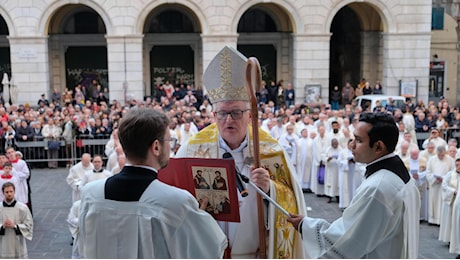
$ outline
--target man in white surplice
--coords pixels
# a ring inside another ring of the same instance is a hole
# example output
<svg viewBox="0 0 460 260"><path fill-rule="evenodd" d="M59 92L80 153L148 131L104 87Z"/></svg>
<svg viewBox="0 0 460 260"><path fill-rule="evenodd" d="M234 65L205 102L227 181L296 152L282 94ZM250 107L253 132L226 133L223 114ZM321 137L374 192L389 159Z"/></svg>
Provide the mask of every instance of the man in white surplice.
<svg viewBox="0 0 460 260"><path fill-rule="evenodd" d="M451 157L446 155L446 146L439 146L436 148L437 156L432 157L427 163L427 174L426 176L429 187L428 190L428 223L433 224L439 225L440 223L442 200L441 195L441 185L444 177L448 172L453 170L455 166L454 161Z"/></svg>
<svg viewBox="0 0 460 260"><path fill-rule="evenodd" d="M407 169L416 183L419 190L421 199L420 216L420 220L428 221L428 194L426 178L426 172L427 162L425 157L420 156L419 149L417 148L412 148L410 151L410 157L403 160L404 163Z"/></svg>
<svg viewBox="0 0 460 260"><path fill-rule="evenodd" d="M452 171L451 174L447 175L445 179L446 184L448 184L448 188L446 188L446 192L452 195L452 221L450 243L449 252L457 254L457 259L460 259L460 221L459 223L460 217L460 200L457 195L458 194L458 190L460 186L460 157L455 162L455 171Z"/></svg>
<svg viewBox="0 0 460 260"><path fill-rule="evenodd" d="M83 187L82 183L86 172L92 170L94 167L92 163L91 162L91 155L88 153L84 153L81 157L81 161L70 168L69 173L66 179L67 184L72 188L72 205L75 201L80 200L80 192L82 187Z"/></svg>
<svg viewBox="0 0 460 260"><path fill-rule="evenodd" d="M227 245L226 237L210 214L200 208L196 199L189 192L166 184L157 179L158 170L168 166L171 147L175 146L177 139L171 138L168 128L169 122L168 118L163 112L146 108L129 109L119 127L119 139L127 159L127 163L119 173L111 177L91 182L85 185L82 190L79 220L79 234L77 242L81 250L80 255L86 258L202 258L221 258ZM207 197L201 206L207 206Z"/></svg>
<svg viewBox="0 0 460 260"><path fill-rule="evenodd" d="M297 156L297 171L298 179L301 185L302 189L306 191L311 192L311 171L312 155L311 151L312 151L313 140L310 138L308 129L305 128L300 131L301 136L297 144L298 149ZM311 133L316 136L315 132Z"/></svg>
<svg viewBox="0 0 460 260"><path fill-rule="evenodd" d="M325 194L329 199L328 203L332 202L332 199L336 197L338 200L339 191L338 184L339 166L339 162L338 157L342 150L339 146L338 140L335 137L331 139L331 142L325 153L323 155L323 159L322 159L325 163L325 169L324 186Z"/></svg>
<svg viewBox="0 0 460 260"><path fill-rule="evenodd" d="M398 131L393 117L386 113L365 113L360 116L360 121L354 131L355 140L351 143L354 159L358 162L367 163L366 178L358 189L356 196L347 209L344 210L342 217L331 223L323 219L311 218L293 214L288 220L301 232L305 250L310 258L417 258L419 225L419 212L420 204L419 193L413 179L412 180L401 159L393 154L398 136Z"/></svg>
<svg viewBox="0 0 460 260"><path fill-rule="evenodd" d="M339 156L339 199L340 197L339 204L339 208L344 209L348 207L353 198L354 191L355 189L354 185L355 181L354 179L355 175L356 162L354 160L352 152L352 140L350 139L348 143L348 147L342 150Z"/></svg>
<svg viewBox="0 0 460 260"><path fill-rule="evenodd" d="M440 226L439 231L439 235L438 240L445 242L450 242L451 236L451 232L455 232L452 228L452 224L459 221L459 219L453 219L452 217L454 201L456 199L457 183L457 170L460 163L457 161L455 161L455 168L451 171L447 173L443 179L441 186L442 187L441 194L442 201L441 212Z"/></svg>
<svg viewBox="0 0 460 260"><path fill-rule="evenodd" d="M312 152L313 156L312 158L311 177L311 190L318 196L324 196L324 183L321 185L318 181L318 169L321 165L325 165L325 162L321 160L323 154L330 145L330 136L326 132L326 128L322 125L318 125L318 133L315 139L313 139L313 148Z"/></svg>
<svg viewBox="0 0 460 260"><path fill-rule="evenodd" d="M0 258L4 259L7 258L28 258L28 253L26 245L26 240L32 240L33 234L33 221L32 216L28 208L25 204L15 200L15 186L10 182L2 184L2 192L4 196L4 200L0 206Z"/></svg>
<svg viewBox="0 0 460 260"><path fill-rule="evenodd" d="M300 138L295 134L294 125L290 124L289 123L286 127L286 133L281 135L279 142L283 147L288 154L289 158L294 166L294 168L297 164L297 153L298 149L297 146L297 142Z"/></svg>

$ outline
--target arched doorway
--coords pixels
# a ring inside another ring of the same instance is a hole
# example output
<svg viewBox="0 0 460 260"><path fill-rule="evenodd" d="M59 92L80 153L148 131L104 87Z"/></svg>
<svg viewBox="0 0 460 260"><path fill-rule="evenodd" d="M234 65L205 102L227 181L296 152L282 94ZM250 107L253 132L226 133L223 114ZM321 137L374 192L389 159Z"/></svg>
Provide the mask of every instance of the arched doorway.
<svg viewBox="0 0 460 260"><path fill-rule="evenodd" d="M88 98L92 100L95 87L92 83L94 79L101 85L102 89L109 88L107 58L107 46L105 37L106 31L105 25L98 13L89 7L79 4L73 5L62 6L53 16L49 25L49 47L50 61L51 83L52 87L62 91L66 88L73 90L78 83L86 87L88 94Z"/></svg>
<svg viewBox="0 0 460 260"><path fill-rule="evenodd" d="M293 28L290 19L285 10L275 4L257 4L248 9L244 13L239 21L237 31L239 35L237 45L237 49L247 57L253 56L258 58L262 71L262 77L269 87L271 81L277 82L282 79L286 82L292 82L292 38Z"/></svg>
<svg viewBox="0 0 460 260"><path fill-rule="evenodd" d="M330 49L329 92L337 85L340 91L347 81L355 88L363 78L370 83L372 87L382 78L382 47L381 34L383 26L380 15L372 5L365 3L352 3L340 9L334 17L330 30L331 34Z"/></svg>
<svg viewBox="0 0 460 260"><path fill-rule="evenodd" d="M202 46L200 34L201 32L201 27L195 14L185 6L174 4L166 4L156 8L148 15L144 25L144 70L146 82L147 82L145 92L147 96L156 96L156 87L168 81L173 85L179 84L182 80L185 85L196 85L198 80L194 75L202 75L202 69L198 61L201 60Z"/></svg>
<svg viewBox="0 0 460 260"><path fill-rule="evenodd" d="M9 43L7 37L9 33L8 27L4 19L0 15L0 79L2 79L5 72L6 73L7 73L9 80L11 77L11 69L10 52ZM4 85L0 84L0 92L3 93L3 86Z"/></svg>

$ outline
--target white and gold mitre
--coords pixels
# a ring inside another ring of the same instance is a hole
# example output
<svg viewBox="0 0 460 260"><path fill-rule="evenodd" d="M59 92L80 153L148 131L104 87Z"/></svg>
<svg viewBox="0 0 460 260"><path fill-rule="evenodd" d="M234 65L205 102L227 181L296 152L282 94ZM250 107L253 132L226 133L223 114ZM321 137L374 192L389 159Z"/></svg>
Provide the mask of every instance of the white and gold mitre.
<svg viewBox="0 0 460 260"><path fill-rule="evenodd" d="M213 58L203 75L203 84L207 91L211 103L215 103L223 101L249 101L249 97L248 92L245 86L245 70L247 58L235 49L226 46Z"/></svg>

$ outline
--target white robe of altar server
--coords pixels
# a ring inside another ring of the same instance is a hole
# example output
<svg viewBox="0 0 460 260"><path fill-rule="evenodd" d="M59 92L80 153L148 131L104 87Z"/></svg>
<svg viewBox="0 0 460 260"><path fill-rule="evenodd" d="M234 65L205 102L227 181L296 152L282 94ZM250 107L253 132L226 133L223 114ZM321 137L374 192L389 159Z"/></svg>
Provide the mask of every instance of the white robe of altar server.
<svg viewBox="0 0 460 260"><path fill-rule="evenodd" d="M320 184L319 185L317 176L318 168L321 162L325 165L325 161L322 161L322 156L323 154L330 145L330 139L327 134L324 134L324 136L317 135L313 141L312 157L311 178L311 190L317 195L324 195L324 184Z"/></svg>
<svg viewBox="0 0 460 260"><path fill-rule="evenodd" d="M454 170L447 173L443 180L442 185L442 202L440 223L439 234L439 240L445 242L449 242L451 238L452 226L452 220L453 222L452 213L453 205L455 198L454 193L457 189L457 183L455 183L455 186L452 186L451 181L452 179L457 180L458 178L456 170ZM460 219L455 221L457 223Z"/></svg>
<svg viewBox="0 0 460 260"><path fill-rule="evenodd" d="M90 163L88 167L84 167L81 161L70 168L69 173L66 179L67 183L71 187L73 191L72 196L72 203L76 202L74 201L80 200L80 191L83 186L82 183L83 180L86 172L93 169L94 167L92 163Z"/></svg>
<svg viewBox="0 0 460 260"><path fill-rule="evenodd" d="M73 203L72 207L70 209L67 220L69 230L73 238L72 253L72 259L79 259L83 257L80 255L80 251L82 251L82 241L78 238L79 234L79 230L78 223L80 208L81 200L77 200L77 201Z"/></svg>
<svg viewBox="0 0 460 260"><path fill-rule="evenodd" d="M453 196L452 215L452 221L451 232L449 252L451 253L460 254L460 202L459 195L457 194L456 196ZM457 176L446 176L446 180L449 184L452 184L453 178L456 178L456 188L458 194L458 190L460 186L460 174L457 173ZM449 185L451 189L452 187L453 189L452 185ZM451 191L453 195L453 191L451 190Z"/></svg>
<svg viewBox="0 0 460 260"><path fill-rule="evenodd" d="M79 228L79 239L84 240L83 257L88 258L191 258L197 259L204 258L221 258L227 245L227 239L211 215L205 211L199 210L197 200L188 192L165 184L158 180L153 181L144 192L138 202L129 202L109 200L105 199L104 188L106 180L99 180L85 185L80 207ZM93 227L93 231L86 228Z"/></svg>
<svg viewBox="0 0 460 260"><path fill-rule="evenodd" d="M326 152L323 156L323 161L326 165L325 171L324 190L326 195L330 197L334 197L339 195L339 186L338 188L339 180L339 160L338 160L341 149L339 145L338 148L334 148L330 145ZM332 157L332 159L328 161L328 157Z"/></svg>
<svg viewBox="0 0 460 260"><path fill-rule="evenodd" d="M297 144L298 149L297 156L297 173L299 182L301 185L302 189L307 189L311 188L311 176L312 158L313 140L310 138L300 138Z"/></svg>
<svg viewBox="0 0 460 260"><path fill-rule="evenodd" d="M414 180L419 190L420 194L421 201L420 214L420 220L428 221L428 194L426 176L426 170L424 171L420 171L420 160L425 160L425 158L420 156L418 160L414 160L409 157L408 159L404 161L408 165L409 169L408 170L411 175L411 178L413 178L413 172L416 172L418 175L418 180Z"/></svg>
<svg viewBox="0 0 460 260"><path fill-rule="evenodd" d="M17 184L15 187L15 197L17 201L27 204L28 202L28 189L27 180L30 176L30 172L26 162L24 160L20 159L16 162L13 162L12 164L14 171L12 171L12 175L16 177Z"/></svg>
<svg viewBox="0 0 460 260"><path fill-rule="evenodd" d="M441 193L441 183L435 183L436 179L436 176L440 177L444 177L447 173L453 170L455 166L454 161L451 157L446 155L442 161L436 156L432 157L427 164L427 181L429 185L428 194L428 222L440 225L441 209L442 202Z"/></svg>
<svg viewBox="0 0 460 260"><path fill-rule="evenodd" d="M10 228L5 228L5 235L0 235L0 258L4 259L7 258L28 258L28 253L26 244L26 240L32 240L33 234L33 219L31 214L27 206L21 202L17 201L14 207L4 207L1 201L0 204L0 227L2 227L5 220L8 219L12 220L18 227L22 235L17 235L14 229Z"/></svg>
<svg viewBox="0 0 460 260"><path fill-rule="evenodd" d="M296 166L297 164L297 156L298 150L297 143L299 139L299 138L296 134L292 133L293 134L288 134L286 133L281 136L279 140L279 144L283 146L284 149L288 155L288 159L290 159L293 165Z"/></svg>
<svg viewBox="0 0 460 260"><path fill-rule="evenodd" d="M350 206L343 212L343 216L330 224L324 219L305 217L301 225L304 247L310 258L350 258L354 259L363 258L417 258L418 250L419 226L418 216L419 212L419 193L412 179L406 184L395 174L387 170L379 170L364 180Z"/></svg>
<svg viewBox="0 0 460 260"><path fill-rule="evenodd" d="M83 179L81 183L81 186L83 186L88 183L94 181L102 179L106 179L111 176L112 176L112 173L107 170L104 169L102 172L94 172L94 170L92 170L86 171Z"/></svg>
<svg viewBox="0 0 460 260"><path fill-rule="evenodd" d="M354 182L355 184L354 177L355 173L356 163L350 161L353 157L352 151L347 148L344 148L339 155L339 198L340 196L339 204L339 208L343 209L348 207L350 203L353 198L354 189ZM361 176L358 177L362 178Z"/></svg>

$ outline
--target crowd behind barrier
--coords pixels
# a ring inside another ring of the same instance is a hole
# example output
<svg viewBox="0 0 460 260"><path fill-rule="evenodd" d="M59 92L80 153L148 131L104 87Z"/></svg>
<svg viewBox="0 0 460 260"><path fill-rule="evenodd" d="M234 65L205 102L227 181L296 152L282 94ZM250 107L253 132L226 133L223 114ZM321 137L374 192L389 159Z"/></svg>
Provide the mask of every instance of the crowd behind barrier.
<svg viewBox="0 0 460 260"><path fill-rule="evenodd" d="M107 160L103 147L127 110L134 107L145 107L162 110L170 116L172 123L171 127L180 144L185 142L190 135L202 129L215 121L212 111L212 107L201 87L194 87L181 82L176 85L159 84L155 87L153 96L147 96L141 101L128 96L125 104L116 100L109 102L107 90L102 91L96 80L88 86L78 85L72 90L66 89L62 94L54 90L49 101L43 93L36 104L14 104L1 107L4 103L0 97L0 153L4 153L5 147L13 145L23 152L25 160L35 163L44 163L50 160L57 161L59 166L63 166L76 163L84 151L93 155L100 154ZM327 120L333 117L348 118L350 125L355 117L364 111L352 100L359 91L346 92L347 88L358 90L367 88L368 83L363 81L355 89L348 84L342 88L335 88L331 97L331 104L323 103L317 98L311 103L286 102L296 100L295 88L290 84L281 82L271 82L267 85L263 82L261 90L257 95L260 105L260 122L264 130L270 132L280 119L283 126L283 133L287 124L295 124L305 127L301 123L305 117L310 117L310 124L316 128L323 115ZM430 128L438 128L442 130L444 139L455 138L460 141L460 114L457 107L448 104L447 99L443 99L437 104L432 101L425 105L421 100L407 100L403 107L392 106L390 100L386 106L381 106L373 110L392 113L399 125L407 107L415 120L415 136L421 149L421 144L429 135ZM425 115L424 121L417 122L420 112ZM380 84L376 84L372 90L382 91ZM427 128L417 129L418 123L425 124Z"/></svg>
<svg viewBox="0 0 460 260"><path fill-rule="evenodd" d="M45 163L52 161L58 162L58 166L65 166L69 167L79 161L83 153L88 153L92 155L101 155L105 162L108 159L104 152L106 145L110 138L109 135L97 138L97 139L90 135L82 135L77 138L75 137L72 142L68 142L62 137L50 139L40 138L42 139L31 141L17 141L15 145L17 150L20 151L31 165L40 168L46 167Z"/></svg>

